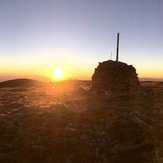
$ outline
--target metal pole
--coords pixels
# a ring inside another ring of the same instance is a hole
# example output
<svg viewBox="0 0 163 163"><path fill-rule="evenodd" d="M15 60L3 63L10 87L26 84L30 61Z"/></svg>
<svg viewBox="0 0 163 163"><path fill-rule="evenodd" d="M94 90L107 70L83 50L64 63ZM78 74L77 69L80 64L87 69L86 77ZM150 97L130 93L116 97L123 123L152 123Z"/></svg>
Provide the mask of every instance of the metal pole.
<svg viewBox="0 0 163 163"><path fill-rule="evenodd" d="M116 61L118 61L119 49L119 33L117 33L117 46L116 57Z"/></svg>
<svg viewBox="0 0 163 163"><path fill-rule="evenodd" d="M110 61L112 58L112 53L111 51Z"/></svg>

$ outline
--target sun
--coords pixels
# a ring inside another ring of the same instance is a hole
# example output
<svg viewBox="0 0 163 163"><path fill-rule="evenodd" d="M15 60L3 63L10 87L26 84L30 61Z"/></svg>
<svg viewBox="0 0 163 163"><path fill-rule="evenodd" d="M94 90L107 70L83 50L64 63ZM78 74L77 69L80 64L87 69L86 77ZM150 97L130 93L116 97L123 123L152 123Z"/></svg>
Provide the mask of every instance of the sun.
<svg viewBox="0 0 163 163"><path fill-rule="evenodd" d="M57 67L54 71L54 74L53 74L55 78L59 79L63 77L63 73L62 69L58 68Z"/></svg>

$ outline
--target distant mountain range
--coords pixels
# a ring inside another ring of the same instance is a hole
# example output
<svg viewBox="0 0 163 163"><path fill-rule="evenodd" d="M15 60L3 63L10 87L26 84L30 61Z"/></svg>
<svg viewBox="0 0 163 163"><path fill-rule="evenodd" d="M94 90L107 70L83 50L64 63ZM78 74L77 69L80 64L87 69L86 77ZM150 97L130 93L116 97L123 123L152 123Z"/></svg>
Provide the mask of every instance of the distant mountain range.
<svg viewBox="0 0 163 163"><path fill-rule="evenodd" d="M163 78L139 78L140 81L163 81Z"/></svg>
<svg viewBox="0 0 163 163"><path fill-rule="evenodd" d="M30 87L43 86L46 84L44 83L36 80L30 79L14 79L12 80L8 80L0 83L0 88L9 87Z"/></svg>
<svg viewBox="0 0 163 163"><path fill-rule="evenodd" d="M47 83L51 83L52 81L46 77L41 76L37 75L22 75L10 74L6 74L0 73L0 87L11 86L11 87L13 86L17 87L15 86L34 86ZM162 83L163 79L163 78L139 78L140 81L161 81ZM91 79L92 78L83 76L79 76L77 77L73 77L70 79L68 80L76 80L74 79L81 80L87 80L91 81Z"/></svg>

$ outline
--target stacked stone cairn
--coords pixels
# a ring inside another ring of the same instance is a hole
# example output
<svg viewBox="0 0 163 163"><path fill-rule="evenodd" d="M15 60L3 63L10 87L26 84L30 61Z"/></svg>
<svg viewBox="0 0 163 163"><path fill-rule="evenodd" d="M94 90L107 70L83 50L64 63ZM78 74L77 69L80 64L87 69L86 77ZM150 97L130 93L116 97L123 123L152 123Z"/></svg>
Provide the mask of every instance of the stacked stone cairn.
<svg viewBox="0 0 163 163"><path fill-rule="evenodd" d="M103 93L107 95L107 94L118 93L133 93L137 91L140 87L139 79L137 78L138 74L136 73L136 69L131 65L127 65L126 63L115 61L109 60L101 63L100 62L97 68L95 68L95 71L92 77L92 90L96 92L97 93Z"/></svg>

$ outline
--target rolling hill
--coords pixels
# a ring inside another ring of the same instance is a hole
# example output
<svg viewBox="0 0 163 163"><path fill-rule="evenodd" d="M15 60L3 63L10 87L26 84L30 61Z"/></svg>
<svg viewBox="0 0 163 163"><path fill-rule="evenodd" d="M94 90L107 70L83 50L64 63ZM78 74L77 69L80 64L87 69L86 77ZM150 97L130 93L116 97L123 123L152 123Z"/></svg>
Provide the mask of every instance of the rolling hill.
<svg viewBox="0 0 163 163"><path fill-rule="evenodd" d="M30 79L12 79L14 80L9 80L1 82L0 84L0 88L9 87L32 87L39 86L43 86L46 84L44 83L36 80Z"/></svg>

